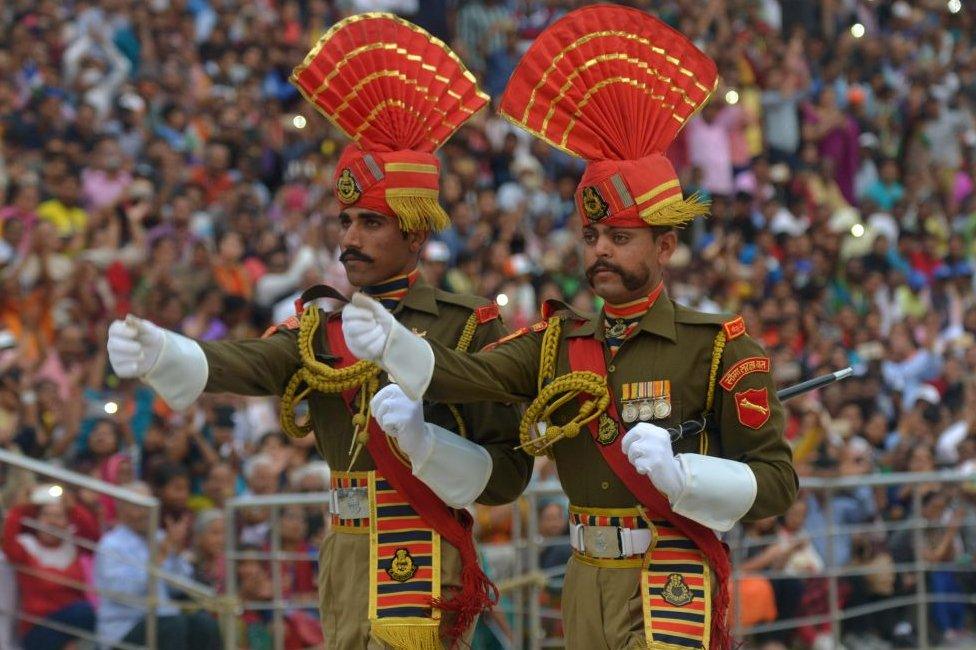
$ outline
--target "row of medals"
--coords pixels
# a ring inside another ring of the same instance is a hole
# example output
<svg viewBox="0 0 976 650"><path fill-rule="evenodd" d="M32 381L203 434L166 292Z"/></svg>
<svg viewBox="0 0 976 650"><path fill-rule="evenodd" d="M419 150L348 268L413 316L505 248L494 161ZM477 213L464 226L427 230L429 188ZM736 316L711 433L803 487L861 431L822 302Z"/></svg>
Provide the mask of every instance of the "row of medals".
<svg viewBox="0 0 976 650"><path fill-rule="evenodd" d="M664 396L643 400L631 400L624 403L621 416L624 422L629 423L635 422L638 419L645 422L652 420L658 420L666 418L671 414L672 407L668 398Z"/></svg>
<svg viewBox="0 0 976 650"><path fill-rule="evenodd" d="M643 400L630 400L624 403L621 418L627 423L631 423L639 419L646 422L655 419L665 419L671 414L671 405L669 400L665 395ZM618 338L623 336L628 326L624 320L617 320L607 332L607 337Z"/></svg>

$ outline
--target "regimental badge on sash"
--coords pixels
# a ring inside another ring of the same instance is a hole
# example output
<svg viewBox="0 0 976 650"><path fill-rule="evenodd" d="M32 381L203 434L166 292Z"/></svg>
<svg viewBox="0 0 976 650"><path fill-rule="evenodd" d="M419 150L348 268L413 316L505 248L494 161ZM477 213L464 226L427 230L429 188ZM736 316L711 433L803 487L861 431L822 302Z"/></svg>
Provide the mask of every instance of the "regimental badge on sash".
<svg viewBox="0 0 976 650"><path fill-rule="evenodd" d="M397 548L386 570L387 574L394 580L398 582L405 582L414 576L418 569L408 549L404 548Z"/></svg>
<svg viewBox="0 0 976 650"><path fill-rule="evenodd" d="M654 521L655 542L645 555L641 579L645 634L649 648L700 650L709 648L710 620L712 608L712 589L710 573L703 554L692 541L666 521Z"/></svg>
<svg viewBox="0 0 976 650"><path fill-rule="evenodd" d="M682 575L678 573L672 573L668 575L666 584L661 591L662 599L666 602L677 607L681 607L690 603L694 597L692 592L685 581Z"/></svg>
<svg viewBox="0 0 976 650"><path fill-rule="evenodd" d="M668 418L672 411L670 384L670 380L659 380L655 381L633 382L622 385L621 392L621 418L624 422L629 424L638 420L642 421L661 420Z"/></svg>
<svg viewBox="0 0 976 650"><path fill-rule="evenodd" d="M619 428L610 416L605 413L600 415L597 441L603 445L607 445L613 442L619 434Z"/></svg>

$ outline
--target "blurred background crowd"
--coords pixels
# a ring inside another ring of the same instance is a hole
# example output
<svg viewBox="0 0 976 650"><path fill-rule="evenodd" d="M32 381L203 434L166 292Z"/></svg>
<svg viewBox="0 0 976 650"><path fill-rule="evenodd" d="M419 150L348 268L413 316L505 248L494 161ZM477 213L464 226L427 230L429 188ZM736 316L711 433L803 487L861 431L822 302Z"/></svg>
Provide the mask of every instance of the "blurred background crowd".
<svg viewBox="0 0 976 650"><path fill-rule="evenodd" d="M172 569L219 587L222 581L223 502L234 495L326 490L329 476L310 439L289 441L279 431L275 399L207 395L186 413L172 413L146 386L114 377L105 357L108 322L130 312L200 340L255 337L293 313L293 298L307 285L324 282L349 293L338 257L338 211L329 180L345 139L287 83L291 69L335 20L360 11L394 10L451 44L492 96L498 97L525 47L546 25L581 3L564 0L7 0L0 13L0 446L120 485L139 479L162 500L167 543L180 563ZM850 365L856 376L837 386L789 403L787 431L801 476L834 476L976 467L976 7L961 0L645 0L634 2L690 36L719 66L722 85L669 151L687 192L700 191L712 200L712 215L683 230L667 283L672 297L699 310L742 313L749 332L767 347L779 386ZM510 330L535 322L541 302L555 297L589 312L600 307L583 278L573 194L582 165L484 110L442 148L442 201L454 224L423 251L423 273L442 288L496 298ZM976 493L933 482L916 501L907 489L856 488L831 494L805 493L786 517L745 525L748 570L774 569L793 577L752 586L768 606L757 621L825 611L825 564L894 566L923 554L929 561L970 566L976 549ZM60 613L118 639L137 632L138 612L106 612L82 594L85 583L131 580L105 571L103 552L137 552L138 541L118 535L121 522L138 529L137 515L84 490L49 499L24 481L4 481L3 552L19 562L54 562L77 581L75 588L42 586L25 573L19 586L59 593L14 601L35 617ZM326 526L322 508L294 508L282 513L282 548L308 558L288 565L287 594L314 602L316 548ZM844 627L850 648L913 644L915 632L896 609L887 617L864 617ZM842 602L853 605L916 587L893 568L843 583ZM477 509L478 534L498 576L505 573L505 554L487 545L511 540L513 508ZM932 607L933 636L946 644L973 645L971 611L961 603ZM20 519L34 517L99 542L94 555L27 532ZM270 545L268 517L256 510L239 522L239 545L259 550ZM267 562L240 562L238 588L257 600L269 586ZM824 635L823 625L760 638L769 648L816 645ZM543 536L565 535L565 502L551 498L539 506ZM937 593L972 592L971 573L931 572L929 588ZM923 544L880 526L914 517L931 522ZM251 649L270 643L263 612L241 619ZM826 519L867 530L842 536L828 553ZM299 616L289 623L291 638L313 642L315 629ZM561 566L569 552L555 545L540 558L543 566ZM553 479L552 467L541 464L535 479Z"/></svg>

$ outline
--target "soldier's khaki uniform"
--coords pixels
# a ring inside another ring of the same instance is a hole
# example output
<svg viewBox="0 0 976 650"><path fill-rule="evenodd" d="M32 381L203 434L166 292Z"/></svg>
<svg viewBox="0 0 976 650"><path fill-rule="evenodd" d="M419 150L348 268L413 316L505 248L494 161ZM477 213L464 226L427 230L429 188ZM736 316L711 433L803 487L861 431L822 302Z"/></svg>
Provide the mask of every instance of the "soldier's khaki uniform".
<svg viewBox="0 0 976 650"><path fill-rule="evenodd" d="M694 312L661 295L641 320L638 328L612 358L604 342L609 389L620 413L622 388L630 382L670 381L672 411L668 417L650 422L666 428L700 416L705 408L715 337L729 317ZM714 426L704 435L685 439L675 444L675 452L704 453L747 463L759 484L755 502L744 518L748 521L782 514L795 499L798 486L789 448L781 435L785 419L769 371L745 373L731 391L715 385ZM567 627L567 647L582 649L646 647L641 611L639 560L595 560L575 552L568 567L563 596L563 612ZM543 332L540 325L477 354L462 354L431 340L436 365L426 397L447 403L477 400L530 401L536 396ZM551 448L561 483L573 508L591 514L637 515L636 500L609 467L586 428L578 436L558 442ZM593 337L603 342L605 328L602 314L587 318L566 309L554 313L563 320L555 377L570 373L566 341L570 337ZM735 395L764 387L769 394L768 419L756 429L739 422ZM766 358L764 350L746 334L726 342L717 374L718 379L739 362L750 357ZM579 409L575 400L555 412L553 424L567 423Z"/></svg>
<svg viewBox="0 0 976 650"><path fill-rule="evenodd" d="M324 631L329 648L366 648L370 642L367 616L369 555L368 528L354 529L355 522L344 521L343 531L330 531L323 543L320 555L319 590ZM297 329L280 328L267 339L201 343L210 368L206 392L228 392L245 395L281 395L292 376L302 366L297 345ZM469 439L482 445L493 458L492 475L478 502L491 505L513 501L525 487L531 474L531 458L516 450L519 415L516 407L481 401L458 408ZM393 312L397 320L431 341L455 348L466 323L474 310L488 303L484 299L440 291L418 278ZM352 418L341 396L312 392L307 399L318 450L333 469L333 485L348 465L353 433ZM455 548L442 539L442 586L446 591L460 583L460 560ZM425 403L425 420L456 432L460 428L452 411L444 405ZM469 349L478 349L505 334L501 321L495 318L477 327ZM324 332L325 320L340 317L338 312L324 316L314 345L318 360L328 363L336 359L329 348ZM363 449L351 470L361 472L376 469L368 451Z"/></svg>

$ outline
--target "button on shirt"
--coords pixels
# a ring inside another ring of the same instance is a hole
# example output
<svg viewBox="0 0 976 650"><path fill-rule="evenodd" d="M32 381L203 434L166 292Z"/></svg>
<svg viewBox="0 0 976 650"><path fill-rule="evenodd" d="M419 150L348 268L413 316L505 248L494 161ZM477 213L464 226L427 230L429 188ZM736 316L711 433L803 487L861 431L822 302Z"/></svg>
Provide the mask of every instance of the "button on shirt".
<svg viewBox="0 0 976 650"><path fill-rule="evenodd" d="M128 602L124 604L111 599L111 593L123 594L132 599L146 599L148 592L148 582L149 548L145 537L120 524L104 535L98 544L95 556L95 584L100 593L101 600L97 612L97 635L112 641L120 641L146 616L146 605ZM178 611L163 580L157 580L158 616L175 616ZM192 568L187 561L176 555L170 555L162 565L162 571L188 578L192 575Z"/></svg>

